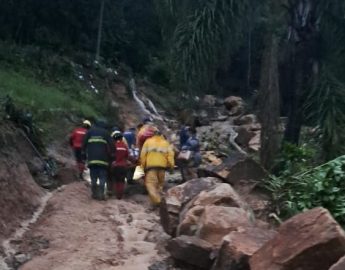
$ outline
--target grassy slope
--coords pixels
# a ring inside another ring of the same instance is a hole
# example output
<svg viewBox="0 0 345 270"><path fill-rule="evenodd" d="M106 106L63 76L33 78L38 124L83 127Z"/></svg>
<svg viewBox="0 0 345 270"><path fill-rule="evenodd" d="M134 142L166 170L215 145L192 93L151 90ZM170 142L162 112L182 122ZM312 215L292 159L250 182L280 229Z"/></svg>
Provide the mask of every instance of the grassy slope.
<svg viewBox="0 0 345 270"><path fill-rule="evenodd" d="M67 116L89 117L93 118L103 113L97 108L101 108L99 99L96 95L91 93L78 81L66 81L58 83L43 83L34 78L27 70L16 71L9 69L0 68L0 98L3 98L8 93L14 100L15 105L23 109L33 112L34 119L43 130L44 137L48 138L57 136L52 134L58 132L62 135L68 125L66 119Z"/></svg>

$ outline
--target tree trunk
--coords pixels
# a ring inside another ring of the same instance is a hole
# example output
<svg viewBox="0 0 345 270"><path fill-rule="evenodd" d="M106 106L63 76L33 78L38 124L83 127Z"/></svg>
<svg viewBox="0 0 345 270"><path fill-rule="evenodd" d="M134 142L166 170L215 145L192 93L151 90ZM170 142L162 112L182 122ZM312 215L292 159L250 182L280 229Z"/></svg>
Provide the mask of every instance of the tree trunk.
<svg viewBox="0 0 345 270"><path fill-rule="evenodd" d="M98 61L99 61L100 54L101 40L103 24L103 20L104 8L105 0L101 0L100 11L99 22L98 29L97 42L96 49L96 53L95 60Z"/></svg>
<svg viewBox="0 0 345 270"><path fill-rule="evenodd" d="M270 169L272 167L274 159L280 147L279 132L280 99L279 86L278 56L278 38L275 34L271 34L267 40L267 43L262 63L262 70L260 86L259 99L260 112L259 115L260 121L262 125L261 142L261 150L260 155L261 163L266 169Z"/></svg>

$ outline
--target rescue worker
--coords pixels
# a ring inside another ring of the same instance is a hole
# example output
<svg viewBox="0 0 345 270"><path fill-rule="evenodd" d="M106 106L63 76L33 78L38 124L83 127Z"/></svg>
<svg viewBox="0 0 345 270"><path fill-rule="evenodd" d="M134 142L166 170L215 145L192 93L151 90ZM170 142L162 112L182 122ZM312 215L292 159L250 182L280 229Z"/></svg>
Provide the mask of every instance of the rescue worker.
<svg viewBox="0 0 345 270"><path fill-rule="evenodd" d="M187 126L182 126L179 134L180 136L180 149L182 149L182 148L187 142L190 136L189 132L190 130L191 129Z"/></svg>
<svg viewBox="0 0 345 270"><path fill-rule="evenodd" d="M165 140L160 131L156 130L151 138L147 139L144 144L140 156L140 163L145 172L145 185L149 195L152 204L155 206L159 205L161 201L161 194L163 187L165 179L165 170L174 170L174 152L172 147L167 140Z"/></svg>
<svg viewBox="0 0 345 270"><path fill-rule="evenodd" d="M133 176L135 169L136 165L138 162L139 155L139 151L136 147L136 129L133 127L124 132L123 135L128 145L129 151L129 158L128 158L131 163L128 167L127 170L127 174L126 178L127 180L127 184L136 184L133 180Z"/></svg>
<svg viewBox="0 0 345 270"><path fill-rule="evenodd" d="M85 162L82 155L82 148L84 137L91 126L91 125L90 121L86 120L84 120L81 127L78 127L74 129L69 138L69 142L74 152L75 160L76 158L76 163L79 174L79 178L83 180L83 173L85 169Z"/></svg>
<svg viewBox="0 0 345 270"><path fill-rule="evenodd" d="M200 151L200 145L199 141L197 137L197 133L196 128L191 128L189 131L190 136L185 144L182 148L182 150L187 150L192 152L191 156L191 160L186 163L188 164L183 164L181 168L181 170L182 178L183 182L196 178L197 178L197 169L200 165L202 161L202 157Z"/></svg>
<svg viewBox="0 0 345 270"><path fill-rule="evenodd" d="M117 199L122 199L125 187L125 180L127 172L129 152L128 147L123 138L123 134L119 131L112 132L112 138L114 139L115 157L115 161L112 162L111 171L111 179L109 189L114 190L116 195Z"/></svg>
<svg viewBox="0 0 345 270"><path fill-rule="evenodd" d="M130 149L134 148L136 143L136 139L135 128L131 128L127 130L123 133L124 138L125 138L128 145L129 150Z"/></svg>
<svg viewBox="0 0 345 270"><path fill-rule="evenodd" d="M86 155L88 166L90 170L91 184L92 198L96 199L105 200L105 184L107 180L108 176L108 170L115 153L114 146L111 137L109 133L106 129L106 122L103 120L98 120L89 130L86 134L84 138L83 145L83 151ZM97 187L97 180L99 180L100 185Z"/></svg>
<svg viewBox="0 0 345 270"><path fill-rule="evenodd" d="M141 125L138 131L136 144L139 149L139 153L144 144L147 139L152 137L157 129L153 123L150 118L145 118L143 122L143 123L142 127Z"/></svg>

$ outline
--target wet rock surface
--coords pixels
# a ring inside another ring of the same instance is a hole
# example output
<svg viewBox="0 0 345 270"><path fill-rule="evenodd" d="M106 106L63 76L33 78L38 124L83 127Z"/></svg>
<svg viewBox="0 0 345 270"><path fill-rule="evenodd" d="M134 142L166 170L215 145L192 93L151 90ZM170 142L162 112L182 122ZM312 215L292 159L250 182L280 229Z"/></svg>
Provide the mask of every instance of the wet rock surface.
<svg viewBox="0 0 345 270"><path fill-rule="evenodd" d="M223 238L223 242L218 254L217 259L213 266L212 270L226 270L231 269L246 270L250 270L249 261L250 257L265 244L265 243L273 238L275 234L275 231L251 227L248 227L243 230L239 232L233 232Z"/></svg>
<svg viewBox="0 0 345 270"><path fill-rule="evenodd" d="M298 269L309 270L327 270L345 254L345 236L344 232L326 209L322 208L316 208L295 216L281 225L273 239L269 241L260 249L254 254L250 261L251 270L265 270L269 269L284 270L294 270Z"/></svg>
<svg viewBox="0 0 345 270"><path fill-rule="evenodd" d="M180 185L173 187L167 191L162 203L160 207L160 213L161 223L166 233L174 236L179 222L179 217L178 217L182 207L203 190L207 190L214 186L215 184L219 183L219 179L208 177L210 178L204 178L196 179L192 180Z"/></svg>
<svg viewBox="0 0 345 270"><path fill-rule="evenodd" d="M180 236L171 240L170 240L167 246L167 250L169 251L173 258L186 262L190 264L201 268L202 269L210 269L213 260L212 259L213 246L211 244L196 237L190 236Z"/></svg>
<svg viewBox="0 0 345 270"><path fill-rule="evenodd" d="M345 256L341 258L337 263L332 266L329 270L344 270L345 268Z"/></svg>

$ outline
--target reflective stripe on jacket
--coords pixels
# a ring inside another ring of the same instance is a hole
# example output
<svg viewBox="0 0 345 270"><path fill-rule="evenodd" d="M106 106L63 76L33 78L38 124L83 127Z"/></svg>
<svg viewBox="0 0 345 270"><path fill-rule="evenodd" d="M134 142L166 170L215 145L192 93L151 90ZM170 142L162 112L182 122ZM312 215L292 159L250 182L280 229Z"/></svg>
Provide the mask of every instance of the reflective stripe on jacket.
<svg viewBox="0 0 345 270"><path fill-rule="evenodd" d="M156 135L148 139L147 139L142 148L140 155L140 163L142 167L146 170L153 168L164 168L162 169L174 168L174 153L173 148L161 135Z"/></svg>
<svg viewBox="0 0 345 270"><path fill-rule="evenodd" d="M115 153L116 158L114 163L113 161L113 166L118 167L125 167L128 165L127 162L129 154L128 146L124 140L118 140L114 142L115 146Z"/></svg>
<svg viewBox="0 0 345 270"><path fill-rule="evenodd" d="M111 161L115 152L113 143L109 133L104 129L97 126L93 127L86 133L83 144L83 151L86 155L89 167L91 165L108 166L110 161Z"/></svg>

